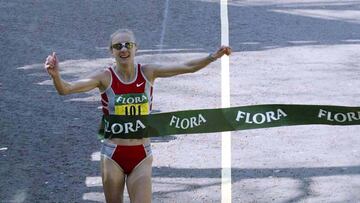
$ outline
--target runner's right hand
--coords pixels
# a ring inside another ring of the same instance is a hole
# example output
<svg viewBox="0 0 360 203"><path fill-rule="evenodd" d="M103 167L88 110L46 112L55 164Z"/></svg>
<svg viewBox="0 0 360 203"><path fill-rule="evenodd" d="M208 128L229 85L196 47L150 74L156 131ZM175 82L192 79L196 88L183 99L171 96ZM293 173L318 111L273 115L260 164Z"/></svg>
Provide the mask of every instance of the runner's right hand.
<svg viewBox="0 0 360 203"><path fill-rule="evenodd" d="M55 52L53 52L51 56L50 54L46 59L44 66L44 67L47 71L48 73L51 77L55 77L59 75L59 63Z"/></svg>

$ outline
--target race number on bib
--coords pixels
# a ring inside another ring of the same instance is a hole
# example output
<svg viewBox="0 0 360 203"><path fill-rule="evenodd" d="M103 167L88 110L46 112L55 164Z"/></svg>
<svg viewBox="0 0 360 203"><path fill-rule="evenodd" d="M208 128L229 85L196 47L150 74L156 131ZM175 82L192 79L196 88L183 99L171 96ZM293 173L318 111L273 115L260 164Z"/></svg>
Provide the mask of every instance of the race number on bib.
<svg viewBox="0 0 360 203"><path fill-rule="evenodd" d="M115 100L115 114L118 115L148 115L149 113L149 106L148 99L146 95L142 93L138 94L132 94L116 95Z"/></svg>

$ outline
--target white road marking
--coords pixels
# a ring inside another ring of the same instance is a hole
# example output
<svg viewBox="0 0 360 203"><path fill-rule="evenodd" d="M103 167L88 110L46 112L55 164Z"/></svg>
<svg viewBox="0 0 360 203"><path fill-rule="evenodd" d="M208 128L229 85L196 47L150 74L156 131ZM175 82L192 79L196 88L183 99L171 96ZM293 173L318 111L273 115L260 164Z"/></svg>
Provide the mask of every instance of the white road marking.
<svg viewBox="0 0 360 203"><path fill-rule="evenodd" d="M223 203L230 203L232 199L231 184L231 132L222 132L222 168L221 201ZM230 107L230 86L229 63L229 57L224 55L221 59L221 107L223 108ZM227 0L221 0L220 4L221 24L221 45L229 45L229 30L228 19Z"/></svg>
<svg viewBox="0 0 360 203"><path fill-rule="evenodd" d="M166 30L167 18L168 14L169 0L166 0L165 5L163 20L162 25L162 29L160 41L160 50L164 49L163 48L163 46L165 35ZM162 52L161 50L160 54Z"/></svg>
<svg viewBox="0 0 360 203"><path fill-rule="evenodd" d="M102 180L100 176L91 177L87 176L89 177L86 177L85 183L87 187L102 187Z"/></svg>
<svg viewBox="0 0 360 203"><path fill-rule="evenodd" d="M303 16L322 19L340 21L359 24L360 22L360 11L358 10L342 10L344 11L339 10L335 10L317 9L285 9L281 10L277 9L274 9L273 12L289 14L294 15Z"/></svg>
<svg viewBox="0 0 360 203"><path fill-rule="evenodd" d="M100 151L95 151L97 152L93 152L91 155L91 161L100 161Z"/></svg>
<svg viewBox="0 0 360 203"><path fill-rule="evenodd" d="M88 193L84 193L82 199L84 200L88 200L94 202L105 202L105 198L104 193L100 192L90 192Z"/></svg>

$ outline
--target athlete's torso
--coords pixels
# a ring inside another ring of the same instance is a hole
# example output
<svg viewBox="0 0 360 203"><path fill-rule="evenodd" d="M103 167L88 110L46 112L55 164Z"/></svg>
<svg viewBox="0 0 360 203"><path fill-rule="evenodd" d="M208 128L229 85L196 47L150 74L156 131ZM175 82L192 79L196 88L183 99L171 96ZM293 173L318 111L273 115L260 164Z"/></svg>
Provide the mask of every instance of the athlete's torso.
<svg viewBox="0 0 360 203"><path fill-rule="evenodd" d="M111 76L111 80L109 85L106 90L101 93L102 110L105 115L146 115L150 114L152 107L152 98L153 89L152 84L148 81L143 73L142 68L139 63L135 68L135 76L133 81L127 82L122 81L113 68L111 67L107 69ZM149 138L137 139L128 139L112 138L111 142L122 145L131 145L144 144L149 143Z"/></svg>

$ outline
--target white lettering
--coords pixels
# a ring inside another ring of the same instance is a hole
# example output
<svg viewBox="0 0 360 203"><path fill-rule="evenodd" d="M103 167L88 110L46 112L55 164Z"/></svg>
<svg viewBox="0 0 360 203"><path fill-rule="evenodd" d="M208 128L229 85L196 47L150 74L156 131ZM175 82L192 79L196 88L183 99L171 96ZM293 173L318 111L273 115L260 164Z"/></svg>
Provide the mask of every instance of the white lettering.
<svg viewBox="0 0 360 203"><path fill-rule="evenodd" d="M279 118L280 117L275 117L275 112L271 111L270 112L266 112L266 114L267 122L271 122L271 120L278 120Z"/></svg>
<svg viewBox="0 0 360 203"><path fill-rule="evenodd" d="M116 103L124 103L120 101L124 99L124 98L120 96L120 97L117 98Z"/></svg>
<svg viewBox="0 0 360 203"><path fill-rule="evenodd" d="M249 112L238 111L236 119L236 121L244 120L245 118L245 123L253 124L252 123L258 124L262 124L266 122L270 122L275 121L287 116L287 114L281 109L277 109L276 112L272 111L268 111L263 113L257 113L253 114Z"/></svg>
<svg viewBox="0 0 360 203"><path fill-rule="evenodd" d="M337 122L345 122L347 120L347 116L346 118L345 114L341 113L337 113L337 115L336 113L334 117ZM339 118L341 115L342 119Z"/></svg>
<svg viewBox="0 0 360 203"><path fill-rule="evenodd" d="M145 129L146 128L144 124L139 120L137 120L136 123L136 130L137 132L139 128Z"/></svg>
<svg viewBox="0 0 360 203"><path fill-rule="evenodd" d="M182 129L186 129L189 128L189 119L185 118L186 119L182 119L181 123L181 127Z"/></svg>
<svg viewBox="0 0 360 203"><path fill-rule="evenodd" d="M109 129L109 122L105 120L104 119L105 126L104 131L107 132L111 132L111 129Z"/></svg>
<svg viewBox="0 0 360 203"><path fill-rule="evenodd" d="M134 123L130 122L124 123L113 123L111 127L111 131L106 131L108 132L112 132L112 134L119 134L123 132L126 134L128 134L130 132L136 132L140 129L139 128L145 129L146 127L140 120L136 120L135 129L134 127Z"/></svg>
<svg viewBox="0 0 360 203"><path fill-rule="evenodd" d="M136 131L132 128L133 126L133 124L129 122L130 123L126 123L124 124L125 128L125 134L129 133L129 131L134 132Z"/></svg>
<svg viewBox="0 0 360 203"><path fill-rule="evenodd" d="M144 95L142 95L140 96L129 97L125 98L127 97L123 97L121 96L117 97L116 102L118 104L126 104L143 103L145 101L147 101L147 97Z"/></svg>
<svg viewBox="0 0 360 203"><path fill-rule="evenodd" d="M318 117L320 118L324 117L329 121L333 121L340 122L340 123L360 120L360 112L355 112L339 113L335 113L328 111L327 111L320 109L319 112Z"/></svg>
<svg viewBox="0 0 360 203"><path fill-rule="evenodd" d="M133 97L129 97L127 100L128 105L129 104L133 104L134 102L134 98Z"/></svg>
<svg viewBox="0 0 360 203"><path fill-rule="evenodd" d="M142 102L140 97L135 97L135 103L141 103Z"/></svg>
<svg viewBox="0 0 360 203"><path fill-rule="evenodd" d="M178 119L177 117L173 116L172 117L170 122L170 126L172 126L172 124L176 123L176 122ZM174 120L176 119L176 121Z"/></svg>
<svg viewBox="0 0 360 203"><path fill-rule="evenodd" d="M196 116L188 118L180 118L173 115L171 118L169 125L170 126L174 126L172 127L184 129L193 128L199 126L203 123L206 123L206 119L200 114L196 117Z"/></svg>
<svg viewBox="0 0 360 203"><path fill-rule="evenodd" d="M253 116L253 121L257 124L261 124L265 122L266 118L264 114L258 113ZM261 119L260 121L257 119L260 115Z"/></svg>
<svg viewBox="0 0 360 203"><path fill-rule="evenodd" d="M331 116L333 114L330 112L328 112L327 116L327 120L332 121L334 121Z"/></svg>
<svg viewBox="0 0 360 203"><path fill-rule="evenodd" d="M277 111L278 115L278 120L282 117L286 117L287 115L282 109L278 109Z"/></svg>
<svg viewBox="0 0 360 203"><path fill-rule="evenodd" d="M238 111L238 112L237 116L236 121L240 121L243 117L244 119L244 115L246 115L246 113L241 111Z"/></svg>
<svg viewBox="0 0 360 203"><path fill-rule="evenodd" d="M206 119L200 114L199 115L199 120L198 125L201 125L201 123L206 123Z"/></svg>
<svg viewBox="0 0 360 203"><path fill-rule="evenodd" d="M122 132L123 130L123 126L122 125L118 123L114 123L111 127L111 132L114 134L118 134Z"/></svg>
<svg viewBox="0 0 360 203"><path fill-rule="evenodd" d="M322 116L326 116L327 111L326 111L322 109L320 109L319 112L318 117L321 118Z"/></svg>
<svg viewBox="0 0 360 203"><path fill-rule="evenodd" d="M196 122L196 117L191 117L190 120L190 127L193 128L194 126L198 126L198 124Z"/></svg>
<svg viewBox="0 0 360 203"><path fill-rule="evenodd" d="M250 113L246 113L246 121L244 122L249 123L253 123L250 119L251 114Z"/></svg>
<svg viewBox="0 0 360 203"><path fill-rule="evenodd" d="M359 118L356 118L356 114L353 112L349 112L348 111L347 116L349 120L350 121L355 120L359 120Z"/></svg>

